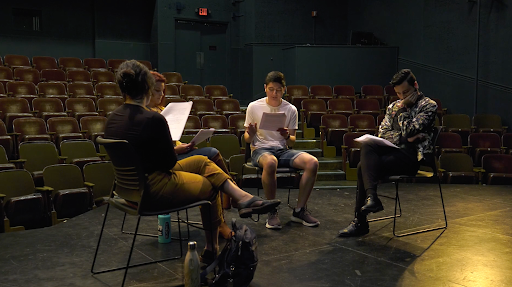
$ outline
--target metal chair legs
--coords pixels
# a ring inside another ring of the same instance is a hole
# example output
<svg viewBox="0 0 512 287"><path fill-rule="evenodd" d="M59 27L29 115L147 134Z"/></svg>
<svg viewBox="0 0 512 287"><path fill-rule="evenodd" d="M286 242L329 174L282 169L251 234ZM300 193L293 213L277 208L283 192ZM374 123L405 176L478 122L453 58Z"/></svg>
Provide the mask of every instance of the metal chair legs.
<svg viewBox="0 0 512 287"><path fill-rule="evenodd" d="M393 222L393 235L397 237L402 237L415 234L438 230L447 228L447 220L444 202L443 196L442 192L440 179L438 177L438 183L440 195L440 197L442 205L444 218L444 225L442 226L424 229L398 234L396 232L396 218L397 204L395 204L395 218ZM396 192L397 198L398 200L398 180L395 184L396 186ZM397 202L399 206L399 201L397 201Z"/></svg>
<svg viewBox="0 0 512 287"><path fill-rule="evenodd" d="M130 265L130 263L137 235L147 236L154 237L158 236L154 234L144 234L138 233L140 222L141 217L142 216L138 215L135 231L133 232L124 231L124 225L126 217L126 213L125 212L122 225L121 230L123 234L128 234L133 235L132 243L130 249L128 260L126 266L118 267L108 269L98 270L94 270L95 265L100 245L110 207L108 203L97 244L93 261L91 269L91 273L95 275L124 269L125 271L123 277L122 286L124 286L127 274L129 268L168 261L183 258L183 246L182 241L190 239L189 225L195 226L195 223L191 223L187 221L182 220L179 216L179 211L177 211L178 231L179 237L178 237L180 248L180 255L157 260L146 261L146 262ZM182 222L187 224L187 232L188 236L186 239L181 237L181 224ZM213 247L213 237L215 235L212 227L209 231L211 232L211 239L210 243ZM187 220L188 218L188 213L185 208ZM211 208L211 204L207 205Z"/></svg>
<svg viewBox="0 0 512 287"><path fill-rule="evenodd" d="M379 217L380 218L369 219L368 222L373 222L390 219L398 217L401 217L402 213L400 201L398 193L398 182L394 182L396 189L395 197L388 196L386 195L380 195L380 197L384 197L386 198L393 199L395 202L395 213L394 215ZM396 205L398 205L399 212L397 215L396 210Z"/></svg>

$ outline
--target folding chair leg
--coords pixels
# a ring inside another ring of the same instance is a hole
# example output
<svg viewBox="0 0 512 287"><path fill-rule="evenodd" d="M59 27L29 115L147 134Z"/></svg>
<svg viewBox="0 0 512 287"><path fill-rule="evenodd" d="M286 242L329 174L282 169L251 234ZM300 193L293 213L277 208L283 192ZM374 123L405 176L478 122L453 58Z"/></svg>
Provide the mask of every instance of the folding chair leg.
<svg viewBox="0 0 512 287"><path fill-rule="evenodd" d="M393 226L393 235L397 237L402 237L410 235L428 232L447 228L447 220L444 202L442 192L440 179L438 177L438 183L440 195L440 197L442 205L444 218L444 225L442 226L424 229L405 233L399 234L396 233L396 218L394 219ZM398 180L396 186L396 192L398 198ZM396 204L395 206L395 216L396 214Z"/></svg>
<svg viewBox="0 0 512 287"><path fill-rule="evenodd" d="M134 236L133 238L129 256L126 266L107 269L102 270L98 271L94 271L94 267L96 260L100 244L110 205L108 204L101 230L95 254L93 261L93 264L91 268L91 273L95 274L100 274L125 269L122 286L124 286L125 279L127 274L128 268L141 266L150 264L163 262L182 258L183 254L182 245L180 240L180 256L171 257L162 259L149 261L141 263L130 265L130 262L133 251L136 238L137 234L140 223L141 216L138 217L137 224L134 232L130 233ZM128 233L127 231L123 233Z"/></svg>
<svg viewBox="0 0 512 287"><path fill-rule="evenodd" d="M401 217L402 213L401 206L398 193L398 182L394 182L396 191L395 192L395 197L386 196L382 195L381 197L385 197L387 198L394 199L395 203L395 210L394 215L379 217L380 218L369 219L368 222L372 222L390 219L392 219L396 220L396 217ZM399 210L398 215L396 212L397 204Z"/></svg>
<svg viewBox="0 0 512 287"><path fill-rule="evenodd" d="M106 221L108 215L110 204L107 204L107 208L105 213L104 218L97 245L93 261L91 268L91 273L96 274L94 270L95 263L96 261L99 248Z"/></svg>
<svg viewBox="0 0 512 287"><path fill-rule="evenodd" d="M121 286L125 286L124 285L129 267L130 267L130 262L133 252L134 245L135 243L138 230L140 222L141 217L139 214L137 221L136 227L134 233L132 243L130 250L129 256L127 262L126 268L124 274L122 284Z"/></svg>

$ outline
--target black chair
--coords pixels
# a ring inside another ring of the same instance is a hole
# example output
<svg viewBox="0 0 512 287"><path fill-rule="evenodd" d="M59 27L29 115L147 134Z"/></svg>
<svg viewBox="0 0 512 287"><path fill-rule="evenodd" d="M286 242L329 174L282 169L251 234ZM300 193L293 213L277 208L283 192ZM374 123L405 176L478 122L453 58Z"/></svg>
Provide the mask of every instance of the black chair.
<svg viewBox="0 0 512 287"><path fill-rule="evenodd" d="M179 211L200 206L207 208L211 208L211 202L203 200L186 206L156 210L152 209L150 205L144 203L143 195L147 190L146 179L147 175L143 172L140 161L131 145L126 140L111 140L98 137L97 141L100 145L104 146L113 163L115 176L114 187L110 195L98 241L91 269L91 273L98 274L125 269L122 286L124 286L128 268L167 261L183 257L183 251L180 222L197 227L188 221L179 219ZM130 265L130 262L135 242L137 235L142 235L138 231L140 220L142 216L153 216L178 212L178 226L180 250L180 256L178 256ZM133 238L126 266L119 267L95 271L94 268L109 209L111 205L126 214L137 216L137 223L134 232L128 234L133 234ZM212 239L214 235L212 229Z"/></svg>
<svg viewBox="0 0 512 287"><path fill-rule="evenodd" d="M246 142L245 154L245 158L244 163L242 167L242 174L239 178L239 186L242 187L245 181L256 181L257 195L258 197L260 194L260 189L262 189L261 180L262 173L263 169L258 166L254 166L251 161L251 153L250 144ZM290 196L292 188L298 188L298 183L300 180L300 169L284 167L277 166L276 174L278 181L278 186L284 188L288 188L288 193L287 204L291 209L295 208L290 205ZM257 219L252 221L258 222L260 218L258 214ZM285 180L283 185L280 179Z"/></svg>
<svg viewBox="0 0 512 287"><path fill-rule="evenodd" d="M386 216L369 220L369 222L393 218L393 236L400 237L442 229L447 229L447 221L441 185L441 180L438 175L438 171L436 162L435 151L431 154L426 154L427 158L425 158L420 162L422 166L428 166L432 171L424 171L420 169L417 174L412 176L406 175L397 175L386 178L385 181L394 182L396 191L394 199L395 201L394 215L390 216ZM429 228L398 234L396 232L396 218L402 216L399 194L399 182L405 180L415 180L419 178L436 178L438 183L444 218L444 225L442 226ZM434 137L432 141L435 149L435 145L442 127L436 127L434 131ZM397 215L397 208L399 212Z"/></svg>

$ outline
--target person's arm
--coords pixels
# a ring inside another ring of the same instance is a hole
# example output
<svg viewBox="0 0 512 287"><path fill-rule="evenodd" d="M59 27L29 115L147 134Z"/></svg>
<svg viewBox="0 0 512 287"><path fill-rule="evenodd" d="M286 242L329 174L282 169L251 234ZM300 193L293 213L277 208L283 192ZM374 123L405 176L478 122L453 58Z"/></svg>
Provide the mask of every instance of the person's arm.
<svg viewBox="0 0 512 287"><path fill-rule="evenodd" d="M421 133L425 133L432 125L435 120L437 113L437 104L433 101L427 98L423 98L417 105L418 112L416 116L412 117L410 108L404 112L399 115L399 122L401 130L402 135L407 138L413 137Z"/></svg>
<svg viewBox="0 0 512 287"><path fill-rule="evenodd" d="M250 123L248 127L246 127L244 135L244 139L246 143L251 143L253 140L257 132L257 123L254 123L254 125Z"/></svg>
<svg viewBox="0 0 512 287"><path fill-rule="evenodd" d="M167 122L164 117L159 114L155 114L150 124L151 132L154 136L154 141L155 149L159 151L159 161L165 165L165 170L169 170L173 168L177 161L177 157L175 152L173 143L172 139Z"/></svg>
<svg viewBox="0 0 512 287"><path fill-rule="evenodd" d="M380 126L379 127L379 132L378 136L387 140L394 144L398 144L401 143L401 131L393 128L393 117L398 115L393 113L393 110L397 109L396 105L397 105L396 101L394 104L390 105L387 107L385 116Z"/></svg>
<svg viewBox="0 0 512 287"><path fill-rule="evenodd" d="M282 129L278 129L278 133L279 131L282 137L286 140L286 145L289 147L293 147L296 141L296 130L294 129L280 128Z"/></svg>
<svg viewBox="0 0 512 287"><path fill-rule="evenodd" d="M250 103L246 111L246 116L245 125L244 123L245 128L244 139L246 143L251 143L253 140L257 132L257 123L253 123L252 112L252 107Z"/></svg>
<svg viewBox="0 0 512 287"><path fill-rule="evenodd" d="M194 143L180 143L180 144L175 146L174 148L175 152L177 155L186 153L192 150L197 149Z"/></svg>

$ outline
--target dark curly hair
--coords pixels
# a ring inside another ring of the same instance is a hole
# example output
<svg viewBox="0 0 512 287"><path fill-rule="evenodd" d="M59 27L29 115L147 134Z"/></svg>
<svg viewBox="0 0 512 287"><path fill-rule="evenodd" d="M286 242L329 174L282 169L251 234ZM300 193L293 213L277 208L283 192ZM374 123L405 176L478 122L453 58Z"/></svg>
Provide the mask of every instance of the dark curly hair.
<svg viewBox="0 0 512 287"><path fill-rule="evenodd" d="M286 86L286 82L285 79L284 74L278 71L273 71L267 74L269 75L266 76L265 83L267 85L272 82L278 83L282 85L283 87Z"/></svg>
<svg viewBox="0 0 512 287"><path fill-rule="evenodd" d="M116 75L116 81L120 88L124 98L128 96L133 100L137 102L141 101L148 95L149 95L155 84L155 79L150 73L147 67L135 60L130 60L122 63L118 68Z"/></svg>
<svg viewBox="0 0 512 287"><path fill-rule="evenodd" d="M400 85L405 81L407 81L410 86L414 86L415 82L416 82L416 78L415 76L410 69L402 69L394 75L390 83L393 87Z"/></svg>

